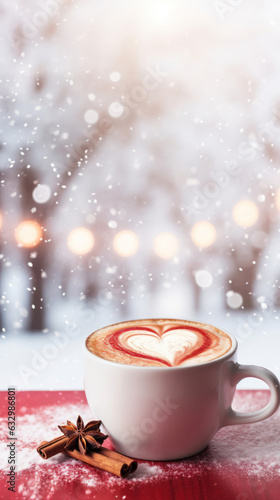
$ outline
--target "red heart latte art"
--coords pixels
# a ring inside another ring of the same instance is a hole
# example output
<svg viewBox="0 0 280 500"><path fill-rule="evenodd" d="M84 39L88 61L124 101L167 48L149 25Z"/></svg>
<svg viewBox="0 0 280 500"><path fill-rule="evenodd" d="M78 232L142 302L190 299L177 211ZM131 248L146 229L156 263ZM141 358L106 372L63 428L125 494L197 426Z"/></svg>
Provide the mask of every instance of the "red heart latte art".
<svg viewBox="0 0 280 500"><path fill-rule="evenodd" d="M98 356L108 360L126 364L146 366L172 367L198 364L218 358L227 352L231 347L231 339L226 333L210 325L188 321L178 320L151 319L125 322L101 329L89 336L86 343L88 349Z"/></svg>

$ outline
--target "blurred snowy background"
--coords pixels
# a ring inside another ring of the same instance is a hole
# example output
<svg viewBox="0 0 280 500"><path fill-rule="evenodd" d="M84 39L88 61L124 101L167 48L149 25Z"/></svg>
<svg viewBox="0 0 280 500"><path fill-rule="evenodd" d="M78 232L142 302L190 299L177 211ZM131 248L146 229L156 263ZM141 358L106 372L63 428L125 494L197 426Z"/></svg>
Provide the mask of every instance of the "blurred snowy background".
<svg viewBox="0 0 280 500"><path fill-rule="evenodd" d="M240 343L240 362L263 364L279 375L280 253L279 249L280 183L280 4L275 0L175 1L167 0L117 1L25 0L0 3L1 51L0 226L1 350L2 388L14 383L20 388L71 389L83 387L82 350L83 339L98 327L121 320L156 316L190 318L212 323L233 333ZM248 380L243 386L261 386Z"/></svg>

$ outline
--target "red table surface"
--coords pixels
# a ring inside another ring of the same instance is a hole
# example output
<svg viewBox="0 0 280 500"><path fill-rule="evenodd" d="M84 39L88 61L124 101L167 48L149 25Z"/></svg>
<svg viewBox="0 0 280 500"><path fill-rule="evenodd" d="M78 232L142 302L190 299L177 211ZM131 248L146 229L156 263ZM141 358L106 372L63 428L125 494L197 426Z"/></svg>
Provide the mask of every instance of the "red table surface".
<svg viewBox="0 0 280 500"><path fill-rule="evenodd" d="M56 430L56 425L65 423L66 419L73 418L72 414L86 413L86 421L90 415L84 393L80 391L30 391L17 393L17 427L18 447L18 460L26 451L26 469L23 458L22 470L17 472L16 481L16 494L8 491L5 463L1 463L0 482L0 498L5 499L51 500L122 499L143 499L232 500L280 500L280 464L277 459L280 455L280 416L279 411L268 420L255 424L228 427L220 430L213 439L208 448L194 457L171 462L139 462L138 472L126 479L120 479L108 473L61 455L45 461L41 459L35 449L41 441L60 435ZM238 409L244 409L249 401L250 410L265 405L269 398L269 391L238 391L236 397ZM7 394L2 391L0 412L2 452L1 456L2 462L7 462L6 444L7 440ZM52 422L52 428L47 435L48 422ZM52 420L61 414L59 421L54 424ZM32 426L34 426L34 436L32 439ZM71 410L71 416L64 413Z"/></svg>

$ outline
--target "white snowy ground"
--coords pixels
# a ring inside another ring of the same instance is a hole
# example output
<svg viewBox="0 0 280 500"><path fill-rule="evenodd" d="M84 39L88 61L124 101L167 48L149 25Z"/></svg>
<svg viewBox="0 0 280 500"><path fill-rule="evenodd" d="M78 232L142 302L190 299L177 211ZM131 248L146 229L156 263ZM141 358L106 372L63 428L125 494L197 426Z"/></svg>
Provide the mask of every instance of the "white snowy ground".
<svg viewBox="0 0 280 500"><path fill-rule="evenodd" d="M145 317L157 317L162 316L187 318L211 323L235 335L239 344L239 351L238 362L245 364L254 364L263 366L271 370L280 378L280 332L278 315L273 311L268 309L261 312L249 312L235 311L228 313L224 311L217 313L181 314L173 308L169 310L165 303L164 312L161 305L157 307L153 304L153 315L148 309L148 303L144 308L147 316L139 315L136 310L129 318L124 318L109 306L92 309L82 309L75 313L68 327L61 321L56 322L56 328L44 333L32 333L19 331L15 333L7 331L1 341L1 362L0 367L2 374L0 380L0 390L6 390L8 386L14 386L19 390L76 390L83 389L83 346L86 336L99 327L126 319ZM266 388L265 384L256 379L246 379L239 384L238 388Z"/></svg>

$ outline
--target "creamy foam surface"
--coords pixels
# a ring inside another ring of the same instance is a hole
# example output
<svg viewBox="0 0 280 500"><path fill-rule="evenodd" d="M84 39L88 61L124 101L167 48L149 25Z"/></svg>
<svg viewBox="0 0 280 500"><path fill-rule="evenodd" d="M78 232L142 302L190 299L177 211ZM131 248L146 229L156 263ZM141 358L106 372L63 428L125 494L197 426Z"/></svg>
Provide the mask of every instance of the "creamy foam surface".
<svg viewBox="0 0 280 500"><path fill-rule="evenodd" d="M100 357L108 360L124 364L147 366L170 367L200 364L220 357L228 352L232 345L231 338L223 331L213 326L201 323L180 320L158 319L128 321L103 328L91 334L86 341L86 346L88 350Z"/></svg>

